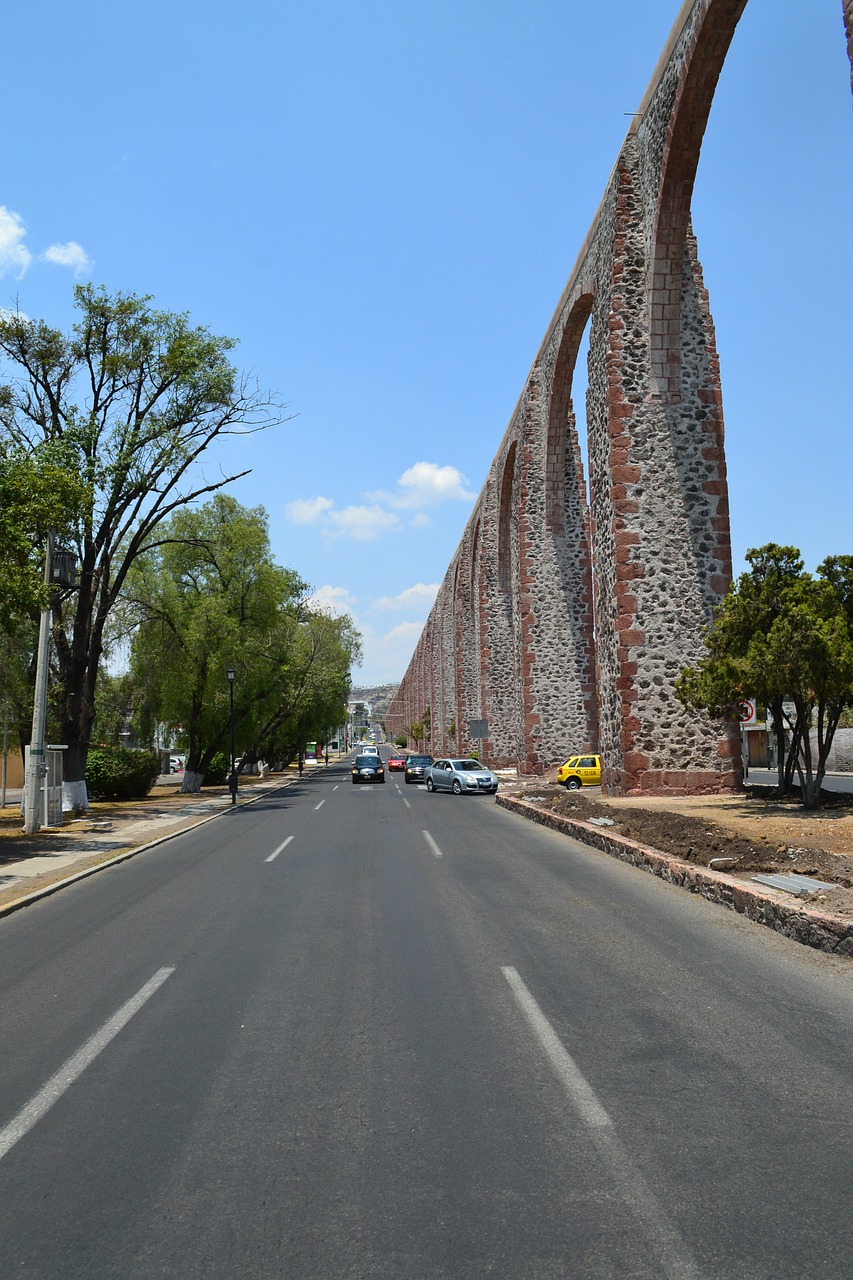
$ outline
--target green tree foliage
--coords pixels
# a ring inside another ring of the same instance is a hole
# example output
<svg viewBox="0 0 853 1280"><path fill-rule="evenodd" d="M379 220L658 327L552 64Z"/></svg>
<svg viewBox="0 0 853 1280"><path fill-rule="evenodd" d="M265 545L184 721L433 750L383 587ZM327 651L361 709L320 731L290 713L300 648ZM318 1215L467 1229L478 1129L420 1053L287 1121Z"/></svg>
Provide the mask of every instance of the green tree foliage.
<svg viewBox="0 0 853 1280"><path fill-rule="evenodd" d="M92 742L103 745L124 745L126 739L150 741L153 736L143 728L142 713L145 703L145 690L130 671L116 674L103 669L98 676L96 710L92 731Z"/></svg>
<svg viewBox="0 0 853 1280"><path fill-rule="evenodd" d="M805 571L798 549L769 544L746 555L751 570L740 577L722 602L706 640L707 653L696 666L684 670L676 685L676 695L684 704L713 715L733 714L739 702L752 696L769 708L777 735L780 789L787 790L796 769L805 808L817 808L829 750L842 713L853 703L853 557L830 557L819 566L816 578ZM816 731L814 751L810 730Z"/></svg>
<svg viewBox="0 0 853 1280"><path fill-rule="evenodd" d="M329 730L345 721L351 669L361 658L360 638L348 616L334 618L323 611L304 606L291 616L281 616L269 639L264 669L268 683L265 692L266 716L258 705L257 727L252 750L267 758L289 760L310 740L326 740Z"/></svg>
<svg viewBox="0 0 853 1280"><path fill-rule="evenodd" d="M26 454L35 461L45 449L61 451L61 465L75 472L87 495L73 522L73 539L80 565L80 590L55 602L53 612L59 683L59 731L66 746L66 778L82 782L95 709L95 691L106 623L137 557L156 546L160 525L178 510L238 477L227 474L210 483L199 471L200 460L213 443L226 435L262 429L282 420L280 407L238 375L228 359L235 342L190 324L188 316L155 310L148 297L106 292L87 284L74 290L79 319L69 336L18 314L0 317L0 443L7 453Z"/></svg>
<svg viewBox="0 0 853 1280"><path fill-rule="evenodd" d="M252 739L274 683L270 670L270 638L297 616L307 589L295 573L275 566L270 553L266 515L262 508L247 509L230 496L219 494L201 508L180 510L161 528L159 545L138 558L126 580L125 601L139 622L131 646L131 668L137 684L146 690L147 717L179 731L186 743L187 756L183 787L188 791L197 790L217 751L227 749L230 723L228 667L235 668L235 721L242 751Z"/></svg>
<svg viewBox="0 0 853 1280"><path fill-rule="evenodd" d="M75 519L87 499L86 487L74 470L62 464L62 449L45 447L31 454L13 446L0 434L0 630L8 634L29 625L31 615L47 605L47 594L44 582L45 547L48 531L53 530L63 537L71 536ZM4 409L9 405L7 393L0 405L0 433L4 426Z"/></svg>
<svg viewBox="0 0 853 1280"><path fill-rule="evenodd" d="M86 782L92 797L108 799L129 799L142 798L150 792L159 774L159 757L155 752L134 750L119 746L107 746L90 750L87 761Z"/></svg>

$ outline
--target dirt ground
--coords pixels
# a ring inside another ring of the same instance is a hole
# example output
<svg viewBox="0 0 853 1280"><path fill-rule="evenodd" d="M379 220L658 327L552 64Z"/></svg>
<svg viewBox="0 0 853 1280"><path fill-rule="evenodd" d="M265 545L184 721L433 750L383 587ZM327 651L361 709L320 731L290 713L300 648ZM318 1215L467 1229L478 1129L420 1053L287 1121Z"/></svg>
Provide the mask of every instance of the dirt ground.
<svg viewBox="0 0 853 1280"><path fill-rule="evenodd" d="M796 798L776 799L771 788L753 787L738 795L687 797L651 797L640 800L602 796L599 787L570 792L553 781L525 781L501 789L579 821L602 817L613 822L612 831L644 845L698 865L709 866L714 860L733 859L717 867L744 880L759 872L803 874L839 886L808 899L825 910L853 917L853 796L824 792L822 809L808 813Z"/></svg>

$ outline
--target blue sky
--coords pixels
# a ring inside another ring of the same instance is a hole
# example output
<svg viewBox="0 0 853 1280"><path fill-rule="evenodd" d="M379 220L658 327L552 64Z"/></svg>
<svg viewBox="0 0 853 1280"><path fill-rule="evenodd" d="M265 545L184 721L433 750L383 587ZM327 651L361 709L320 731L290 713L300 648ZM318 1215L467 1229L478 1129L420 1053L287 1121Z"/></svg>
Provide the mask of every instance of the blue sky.
<svg viewBox="0 0 853 1280"><path fill-rule="evenodd" d="M441 0L231 4L151 0L144 6L42 1L6 14L8 120L0 201L0 301L61 327L71 324L74 280L153 295L157 303L240 340L236 361L284 399L296 417L272 432L231 442L217 462L253 472L233 488L240 501L267 507L275 557L298 570L328 605L351 612L365 639L358 684L400 679L604 189L619 147L680 7L678 0L525 0ZM851 552L850 413L853 186L853 114L840 0L749 0L720 82L699 167L693 213L722 361L735 571L747 548L772 540L799 545L810 569L826 554Z"/></svg>

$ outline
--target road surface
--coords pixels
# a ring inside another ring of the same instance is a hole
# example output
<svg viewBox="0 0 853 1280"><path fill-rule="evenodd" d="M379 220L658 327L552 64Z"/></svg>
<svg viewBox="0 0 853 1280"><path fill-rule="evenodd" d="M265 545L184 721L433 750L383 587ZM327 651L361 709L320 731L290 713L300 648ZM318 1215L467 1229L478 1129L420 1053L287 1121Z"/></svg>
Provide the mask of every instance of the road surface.
<svg viewBox="0 0 853 1280"><path fill-rule="evenodd" d="M331 767L0 921L0 1239L0 1275L35 1280L114 1277L256 1277L565 1280L806 1280L849 1275L853 1235L853 969L497 808L492 798L431 795L390 773L385 785L351 786L347 765Z"/></svg>

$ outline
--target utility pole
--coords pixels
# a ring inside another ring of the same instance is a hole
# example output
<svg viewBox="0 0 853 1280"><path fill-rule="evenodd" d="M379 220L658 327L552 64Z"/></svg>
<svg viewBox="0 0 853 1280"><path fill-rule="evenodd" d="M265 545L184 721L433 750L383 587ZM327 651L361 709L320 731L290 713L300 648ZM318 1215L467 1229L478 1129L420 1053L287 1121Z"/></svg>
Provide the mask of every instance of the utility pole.
<svg viewBox="0 0 853 1280"><path fill-rule="evenodd" d="M2 780L0 784L0 808L5 808L6 804L7 780L8 742L8 703L4 698L3 709L3 731L2 754Z"/></svg>
<svg viewBox="0 0 853 1280"><path fill-rule="evenodd" d="M36 678L31 740L25 780L24 833L30 835L37 834L40 828L40 807L39 800L41 783L46 774L45 745L50 632L52 619L50 593L52 586L54 535L52 531L48 533L44 580L48 596L45 606L41 611L37 657Z"/></svg>
<svg viewBox="0 0 853 1280"><path fill-rule="evenodd" d="M234 711L234 682L236 673L234 668L229 666L226 673L229 685L230 733L230 764L229 785L232 805L236 805L238 788L235 758L235 734Z"/></svg>

